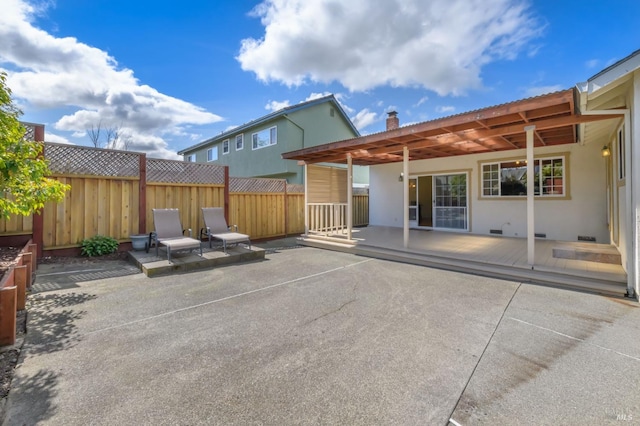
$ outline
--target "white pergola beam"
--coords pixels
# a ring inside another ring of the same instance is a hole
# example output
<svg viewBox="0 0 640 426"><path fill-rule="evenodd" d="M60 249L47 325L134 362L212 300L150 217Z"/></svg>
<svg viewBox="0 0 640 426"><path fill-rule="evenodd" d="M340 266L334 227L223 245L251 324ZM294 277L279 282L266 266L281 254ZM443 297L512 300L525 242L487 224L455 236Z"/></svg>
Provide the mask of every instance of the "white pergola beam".
<svg viewBox="0 0 640 426"><path fill-rule="evenodd" d="M404 247L407 248L409 244L409 150L407 146L403 146L403 151L403 219L403 239Z"/></svg>
<svg viewBox="0 0 640 426"><path fill-rule="evenodd" d="M347 154L347 199L347 236L350 241L352 239L353 205L353 171L352 158L351 154Z"/></svg>
<svg viewBox="0 0 640 426"><path fill-rule="evenodd" d="M535 207L534 203L535 195L535 175L534 152L534 135L535 125L525 126L526 138L527 179L527 256L529 265L533 270L535 258Z"/></svg>

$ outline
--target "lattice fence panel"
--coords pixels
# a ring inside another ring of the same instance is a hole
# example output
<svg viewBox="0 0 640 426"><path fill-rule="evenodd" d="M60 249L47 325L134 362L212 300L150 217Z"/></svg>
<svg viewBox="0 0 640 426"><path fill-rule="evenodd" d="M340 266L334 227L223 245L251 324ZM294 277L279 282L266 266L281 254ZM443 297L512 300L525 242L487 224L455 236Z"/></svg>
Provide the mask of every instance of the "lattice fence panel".
<svg viewBox="0 0 640 426"><path fill-rule="evenodd" d="M34 125L23 123L21 123L22 125L25 129L26 130L23 139L27 141L34 141L35 139L35 131L36 129Z"/></svg>
<svg viewBox="0 0 640 426"><path fill-rule="evenodd" d="M304 193L304 185L300 184L287 184L287 193Z"/></svg>
<svg viewBox="0 0 640 426"><path fill-rule="evenodd" d="M119 177L138 177L140 173L139 164L139 154L130 152L109 150L73 145L45 143L45 157L49 162L49 168L53 174L78 175L108 176Z"/></svg>
<svg viewBox="0 0 640 426"><path fill-rule="evenodd" d="M166 183L205 184L224 185L224 166L172 160L154 159L147 159L147 182Z"/></svg>
<svg viewBox="0 0 640 426"><path fill-rule="evenodd" d="M284 193L286 182L287 181L280 179L250 178L241 178L231 177L229 184L229 192L234 193Z"/></svg>

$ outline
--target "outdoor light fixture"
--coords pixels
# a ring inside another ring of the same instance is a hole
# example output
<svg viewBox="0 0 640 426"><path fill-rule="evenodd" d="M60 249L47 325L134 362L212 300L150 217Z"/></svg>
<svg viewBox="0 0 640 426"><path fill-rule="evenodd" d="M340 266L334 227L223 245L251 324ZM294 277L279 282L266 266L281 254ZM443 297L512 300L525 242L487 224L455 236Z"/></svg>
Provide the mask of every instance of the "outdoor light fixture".
<svg viewBox="0 0 640 426"><path fill-rule="evenodd" d="M611 152L607 144L602 148L601 153L603 157L607 157L611 155Z"/></svg>
<svg viewBox="0 0 640 426"><path fill-rule="evenodd" d="M398 179L399 182L403 182L404 175L403 172L401 172Z"/></svg>

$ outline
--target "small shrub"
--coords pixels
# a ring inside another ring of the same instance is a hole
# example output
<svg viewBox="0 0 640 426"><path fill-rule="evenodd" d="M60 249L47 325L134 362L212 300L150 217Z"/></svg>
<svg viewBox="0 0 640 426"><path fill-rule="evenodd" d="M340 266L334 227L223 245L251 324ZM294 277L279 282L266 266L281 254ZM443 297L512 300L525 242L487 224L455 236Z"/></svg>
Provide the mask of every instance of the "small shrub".
<svg viewBox="0 0 640 426"><path fill-rule="evenodd" d="M114 253L117 249L119 244L117 240L113 238L105 236L97 235L96 236L86 239L81 242L81 254L90 257L104 255Z"/></svg>

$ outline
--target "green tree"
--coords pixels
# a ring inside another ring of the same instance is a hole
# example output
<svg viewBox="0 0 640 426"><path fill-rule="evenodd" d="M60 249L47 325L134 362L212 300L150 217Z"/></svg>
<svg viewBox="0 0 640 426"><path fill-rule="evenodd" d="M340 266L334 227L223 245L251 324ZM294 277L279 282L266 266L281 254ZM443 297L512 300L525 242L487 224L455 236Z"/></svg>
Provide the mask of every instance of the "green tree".
<svg viewBox="0 0 640 426"><path fill-rule="evenodd" d="M61 201L70 186L53 179L46 177L50 174L47 162L41 155L43 145L37 142L24 140L25 129L18 120L22 113L13 102L10 89L6 83L6 73L0 71L0 217L8 218L12 214L25 216L39 211L43 208L46 201Z"/></svg>

